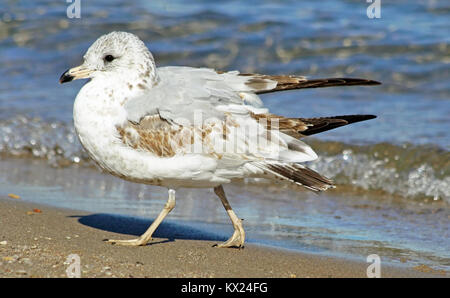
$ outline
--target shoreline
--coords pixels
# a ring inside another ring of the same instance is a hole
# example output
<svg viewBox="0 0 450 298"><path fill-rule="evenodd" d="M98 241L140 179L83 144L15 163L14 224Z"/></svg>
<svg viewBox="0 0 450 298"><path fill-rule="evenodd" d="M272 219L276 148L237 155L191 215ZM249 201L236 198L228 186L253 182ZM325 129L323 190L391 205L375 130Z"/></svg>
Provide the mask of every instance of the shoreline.
<svg viewBox="0 0 450 298"><path fill-rule="evenodd" d="M181 226L163 222L151 245L140 247L127 247L111 245L102 241L106 238L131 238L153 220L147 221L107 214L92 213L68 209L58 208L47 205L28 202L0 195L0 277L66 277L67 257L72 254L79 254L81 263L81 277L215 277L219 278L240 277L284 277L288 278L303 277L366 277L366 270L370 264L341 258L303 253L251 244L247 244L244 249L224 249L211 247L218 241L208 236L198 237L195 231L184 230ZM444 273L436 270L429 271L425 268L411 268L388 265L381 266L381 277L445 277Z"/></svg>

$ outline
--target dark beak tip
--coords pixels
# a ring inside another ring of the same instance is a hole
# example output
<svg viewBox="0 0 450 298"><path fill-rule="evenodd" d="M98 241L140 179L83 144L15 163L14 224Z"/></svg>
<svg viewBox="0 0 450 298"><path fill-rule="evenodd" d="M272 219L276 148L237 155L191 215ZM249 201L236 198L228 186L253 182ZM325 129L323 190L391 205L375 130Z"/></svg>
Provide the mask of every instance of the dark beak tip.
<svg viewBox="0 0 450 298"><path fill-rule="evenodd" d="M74 77L68 74L69 70L66 70L61 76L59 79L59 83L61 84L72 81Z"/></svg>

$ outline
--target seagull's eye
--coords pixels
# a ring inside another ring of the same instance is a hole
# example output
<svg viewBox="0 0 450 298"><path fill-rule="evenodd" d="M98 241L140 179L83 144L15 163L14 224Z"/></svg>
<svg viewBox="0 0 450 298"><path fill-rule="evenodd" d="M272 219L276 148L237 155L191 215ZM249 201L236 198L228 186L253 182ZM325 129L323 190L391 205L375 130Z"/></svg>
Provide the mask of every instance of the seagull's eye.
<svg viewBox="0 0 450 298"><path fill-rule="evenodd" d="M106 55L104 58L104 60L108 62L112 62L115 58L111 55Z"/></svg>

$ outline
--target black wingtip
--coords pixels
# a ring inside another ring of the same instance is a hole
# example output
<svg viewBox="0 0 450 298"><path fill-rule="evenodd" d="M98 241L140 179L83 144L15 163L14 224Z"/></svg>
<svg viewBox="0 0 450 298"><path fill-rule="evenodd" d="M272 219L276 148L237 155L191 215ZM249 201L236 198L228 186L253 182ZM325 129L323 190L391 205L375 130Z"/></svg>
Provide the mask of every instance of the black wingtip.
<svg viewBox="0 0 450 298"><path fill-rule="evenodd" d="M366 114L368 115L363 114L361 115L346 115L330 117L328 118L335 119L339 119L347 121L347 124L349 124L362 121L370 120L378 117L376 115Z"/></svg>
<svg viewBox="0 0 450 298"><path fill-rule="evenodd" d="M373 80L369 80L368 83L368 85L382 85L382 83L378 81Z"/></svg>
<svg viewBox="0 0 450 298"><path fill-rule="evenodd" d="M354 123L373 119L377 117L376 115L367 115L344 115L338 116L328 117L300 119L306 123L313 124L305 130L300 132L303 135L308 136L330 130L339 127Z"/></svg>
<svg viewBox="0 0 450 298"><path fill-rule="evenodd" d="M382 83L378 81L368 79L354 78L331 78L327 80L329 80L330 86L334 86L333 85L334 82L335 86L366 86L377 85L381 85Z"/></svg>
<svg viewBox="0 0 450 298"><path fill-rule="evenodd" d="M375 115L368 114L368 115L354 115L358 117L359 116L359 118L362 119L357 121L363 121L377 118L377 116Z"/></svg>

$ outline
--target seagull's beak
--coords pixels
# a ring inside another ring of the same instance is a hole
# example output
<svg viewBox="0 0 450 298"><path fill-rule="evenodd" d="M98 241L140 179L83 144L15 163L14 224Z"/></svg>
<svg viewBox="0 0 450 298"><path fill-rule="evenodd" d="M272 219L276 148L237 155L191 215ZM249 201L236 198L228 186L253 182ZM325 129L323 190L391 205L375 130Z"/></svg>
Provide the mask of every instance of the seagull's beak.
<svg viewBox="0 0 450 298"><path fill-rule="evenodd" d="M89 69L82 65L80 65L80 66L72 68L64 72L61 76L59 80L60 84L64 83L69 82L73 80L80 79L89 78L92 71L92 70Z"/></svg>

